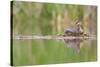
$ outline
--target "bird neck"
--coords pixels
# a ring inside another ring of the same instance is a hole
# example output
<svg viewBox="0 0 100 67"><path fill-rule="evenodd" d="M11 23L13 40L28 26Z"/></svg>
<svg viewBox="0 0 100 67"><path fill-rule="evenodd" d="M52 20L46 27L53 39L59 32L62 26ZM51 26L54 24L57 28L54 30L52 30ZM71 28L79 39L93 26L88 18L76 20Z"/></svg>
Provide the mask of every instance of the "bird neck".
<svg viewBox="0 0 100 67"><path fill-rule="evenodd" d="M76 26L76 29L79 33L81 30L81 26L79 24Z"/></svg>

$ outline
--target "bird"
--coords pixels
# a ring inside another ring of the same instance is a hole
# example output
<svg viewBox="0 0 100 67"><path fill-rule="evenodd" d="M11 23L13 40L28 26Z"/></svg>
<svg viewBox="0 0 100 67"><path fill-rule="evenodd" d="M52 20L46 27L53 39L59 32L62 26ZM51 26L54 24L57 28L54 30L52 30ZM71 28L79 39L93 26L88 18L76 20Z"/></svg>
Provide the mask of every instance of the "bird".
<svg viewBox="0 0 100 67"><path fill-rule="evenodd" d="M76 28L68 28L64 30L64 36L63 34L64 38L66 36L89 36L82 31L81 21L80 20L76 20L75 24L76 22L75 27Z"/></svg>

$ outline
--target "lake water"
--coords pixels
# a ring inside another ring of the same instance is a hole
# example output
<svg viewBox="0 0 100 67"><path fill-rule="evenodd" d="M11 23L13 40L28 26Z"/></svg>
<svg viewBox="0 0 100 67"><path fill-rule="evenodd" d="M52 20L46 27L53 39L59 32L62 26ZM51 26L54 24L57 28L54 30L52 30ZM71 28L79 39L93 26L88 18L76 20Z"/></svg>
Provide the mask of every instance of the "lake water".
<svg viewBox="0 0 100 67"><path fill-rule="evenodd" d="M76 39L72 40L59 40L55 39L57 40L53 39L34 39L32 40L13 40L13 54L12 52L13 56L13 64L16 65L30 65L45 64L53 64L64 63L77 62L81 62L96 61L97 59L97 40L76 40L78 39L74 40Z"/></svg>

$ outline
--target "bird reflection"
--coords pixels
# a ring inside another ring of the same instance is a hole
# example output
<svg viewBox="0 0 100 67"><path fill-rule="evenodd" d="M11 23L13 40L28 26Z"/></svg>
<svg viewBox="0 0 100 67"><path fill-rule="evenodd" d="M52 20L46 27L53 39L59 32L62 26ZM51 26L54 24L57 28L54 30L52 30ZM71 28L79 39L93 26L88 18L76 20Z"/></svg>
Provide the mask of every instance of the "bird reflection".
<svg viewBox="0 0 100 67"><path fill-rule="evenodd" d="M78 54L80 51L80 45L83 40L81 39L64 39L65 43L65 46L69 48L73 48Z"/></svg>

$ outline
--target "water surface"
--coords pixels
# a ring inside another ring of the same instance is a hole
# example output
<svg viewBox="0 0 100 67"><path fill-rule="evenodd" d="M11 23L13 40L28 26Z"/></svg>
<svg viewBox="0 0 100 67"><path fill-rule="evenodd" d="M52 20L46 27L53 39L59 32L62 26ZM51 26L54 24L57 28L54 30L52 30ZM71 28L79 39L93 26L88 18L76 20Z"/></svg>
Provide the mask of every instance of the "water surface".
<svg viewBox="0 0 100 67"><path fill-rule="evenodd" d="M42 39L38 39L34 40L14 40L13 45L13 59L14 65L30 65L45 64L49 64L62 63L77 62L93 61L96 61L97 57L97 45L96 40L70 40L69 42L69 39L66 43L64 40L60 40L48 39L50 40Z"/></svg>

